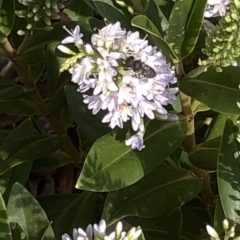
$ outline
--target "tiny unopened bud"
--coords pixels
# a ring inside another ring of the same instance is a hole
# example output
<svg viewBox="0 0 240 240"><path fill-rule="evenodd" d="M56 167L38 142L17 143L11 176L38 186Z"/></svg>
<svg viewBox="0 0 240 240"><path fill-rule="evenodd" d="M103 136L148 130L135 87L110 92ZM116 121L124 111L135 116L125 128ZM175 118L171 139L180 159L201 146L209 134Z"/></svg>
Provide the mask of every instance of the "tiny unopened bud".
<svg viewBox="0 0 240 240"><path fill-rule="evenodd" d="M75 55L77 54L70 49L63 45L59 45L57 48L62 52L67 54L70 55Z"/></svg>
<svg viewBox="0 0 240 240"><path fill-rule="evenodd" d="M129 6L127 9L129 13L134 14L134 12L133 8Z"/></svg>
<svg viewBox="0 0 240 240"><path fill-rule="evenodd" d="M223 228L224 230L228 230L229 228L229 221L226 219L224 219L222 223Z"/></svg>
<svg viewBox="0 0 240 240"><path fill-rule="evenodd" d="M206 228L207 231L210 236L216 239L219 239L219 235L217 233L214 228L213 228L209 225L207 225Z"/></svg>
<svg viewBox="0 0 240 240"><path fill-rule="evenodd" d="M91 45L90 44L86 44L85 46L85 50L87 54L92 55L94 54L94 51Z"/></svg>
<svg viewBox="0 0 240 240"><path fill-rule="evenodd" d="M51 18L52 19L60 19L60 15L55 13L52 13Z"/></svg>
<svg viewBox="0 0 240 240"><path fill-rule="evenodd" d="M37 22L39 21L42 16L38 13L34 15L34 21Z"/></svg>
<svg viewBox="0 0 240 240"><path fill-rule="evenodd" d="M51 9L45 8L44 11L47 16L50 17L52 13L50 10Z"/></svg>
<svg viewBox="0 0 240 240"><path fill-rule="evenodd" d="M223 71L221 67L217 67L215 68L216 72L218 72L219 73Z"/></svg>
<svg viewBox="0 0 240 240"><path fill-rule="evenodd" d="M58 9L63 9L65 6L62 4L58 4Z"/></svg>
<svg viewBox="0 0 240 240"><path fill-rule="evenodd" d="M51 1L49 0L45 0L45 6L48 8L52 7L51 6Z"/></svg>
<svg viewBox="0 0 240 240"><path fill-rule="evenodd" d="M27 14L27 18L32 18L34 14L32 13L34 12L31 12Z"/></svg>
<svg viewBox="0 0 240 240"><path fill-rule="evenodd" d="M53 10L58 10L58 4L57 3L53 1L51 5L51 8L55 9Z"/></svg>
<svg viewBox="0 0 240 240"><path fill-rule="evenodd" d="M17 35L22 36L26 34L26 32L22 30L18 30L17 33Z"/></svg>
<svg viewBox="0 0 240 240"><path fill-rule="evenodd" d="M240 9L240 1L238 0L234 0L234 5L235 3L236 8Z"/></svg>
<svg viewBox="0 0 240 240"><path fill-rule="evenodd" d="M47 25L51 25L51 23L50 19L46 16L45 15L43 19L46 24Z"/></svg>
<svg viewBox="0 0 240 240"><path fill-rule="evenodd" d="M23 10L18 10L20 11L15 11L15 13L18 17L23 18L25 18L27 15L27 11Z"/></svg>
<svg viewBox="0 0 240 240"><path fill-rule="evenodd" d="M116 226L115 232L116 234L116 239L120 239L119 238L121 234L123 229L123 225L121 221L119 221Z"/></svg>
<svg viewBox="0 0 240 240"><path fill-rule="evenodd" d="M36 4L33 9L33 11L32 9L33 13L37 13L40 8L40 4Z"/></svg>
<svg viewBox="0 0 240 240"><path fill-rule="evenodd" d="M46 31L50 31L54 29L53 28L52 26L44 26L44 28L42 28Z"/></svg>
<svg viewBox="0 0 240 240"><path fill-rule="evenodd" d="M126 3L122 1L116 0L116 3L121 6L124 7L126 6Z"/></svg>
<svg viewBox="0 0 240 240"><path fill-rule="evenodd" d="M32 24L27 24L26 29L29 30L32 28Z"/></svg>

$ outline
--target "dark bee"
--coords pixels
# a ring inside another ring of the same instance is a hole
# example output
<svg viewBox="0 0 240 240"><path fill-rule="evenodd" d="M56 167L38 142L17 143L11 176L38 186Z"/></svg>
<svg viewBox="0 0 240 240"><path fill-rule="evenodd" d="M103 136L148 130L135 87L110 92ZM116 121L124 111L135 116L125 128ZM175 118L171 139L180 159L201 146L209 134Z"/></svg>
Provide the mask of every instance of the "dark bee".
<svg viewBox="0 0 240 240"><path fill-rule="evenodd" d="M156 75L156 73L154 69L144 63L139 60L134 59L134 57L132 56L130 56L126 58L125 63L124 70L127 70L132 69L137 75L142 76L148 78L154 78Z"/></svg>

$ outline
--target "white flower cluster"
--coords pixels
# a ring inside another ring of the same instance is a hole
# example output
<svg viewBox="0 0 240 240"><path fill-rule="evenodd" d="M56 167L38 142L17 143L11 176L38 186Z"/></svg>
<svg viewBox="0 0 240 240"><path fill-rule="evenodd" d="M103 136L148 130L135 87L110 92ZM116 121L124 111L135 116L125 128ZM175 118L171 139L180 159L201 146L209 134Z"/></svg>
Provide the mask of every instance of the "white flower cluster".
<svg viewBox="0 0 240 240"><path fill-rule="evenodd" d="M207 7L205 13L205 17L208 18L214 17L221 16L221 17L225 15L226 13L227 8L231 1L232 0L208 0Z"/></svg>
<svg viewBox="0 0 240 240"><path fill-rule="evenodd" d="M107 110L107 113L101 122L105 123L109 123L109 127L113 129L117 127L123 128L124 122L131 121L132 130L136 133L125 141L126 145L139 150L145 147L143 141L143 137L145 132L144 117L151 119L157 118L164 120L178 120L177 116L168 113L164 106L174 103L175 96L178 91L177 87L170 88L170 84L176 83L177 80L173 68L167 63L163 54L154 47L148 44L148 40L140 38L139 32L126 31L121 28L119 22L107 25L96 33L92 35L91 41L92 45L83 43L79 25L71 32L67 30L70 35L62 41L62 44L73 43L78 47L79 53L66 61L65 66L61 66L63 70L68 69L72 76L72 81L79 86L78 91L83 93L84 101L92 111L93 114L97 114L101 110ZM66 53L74 55L71 50L62 45L57 48Z"/></svg>
<svg viewBox="0 0 240 240"><path fill-rule="evenodd" d="M116 226L115 231L110 234L106 234L106 224L105 220L101 220L99 224L100 225L94 224L93 227L90 223L84 232L84 230L80 228L76 229L77 228L73 229L73 238L72 238L67 234L62 235L62 240L137 240L142 233L141 229L133 227L127 232L121 231L123 230L123 226L122 222L118 222Z"/></svg>

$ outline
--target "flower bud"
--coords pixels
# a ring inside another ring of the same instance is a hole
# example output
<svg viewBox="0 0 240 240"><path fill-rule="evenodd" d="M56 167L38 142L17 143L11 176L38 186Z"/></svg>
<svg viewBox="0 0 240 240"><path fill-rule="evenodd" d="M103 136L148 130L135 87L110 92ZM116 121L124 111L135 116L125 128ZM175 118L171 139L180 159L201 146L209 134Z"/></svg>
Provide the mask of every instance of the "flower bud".
<svg viewBox="0 0 240 240"><path fill-rule="evenodd" d="M17 33L17 35L22 36L26 34L26 32L22 30L18 30Z"/></svg>
<svg viewBox="0 0 240 240"><path fill-rule="evenodd" d="M126 3L122 1L116 0L116 3L122 7L125 7L126 5Z"/></svg>
<svg viewBox="0 0 240 240"><path fill-rule="evenodd" d="M129 13L134 14L134 12L133 8L129 6L127 9Z"/></svg>

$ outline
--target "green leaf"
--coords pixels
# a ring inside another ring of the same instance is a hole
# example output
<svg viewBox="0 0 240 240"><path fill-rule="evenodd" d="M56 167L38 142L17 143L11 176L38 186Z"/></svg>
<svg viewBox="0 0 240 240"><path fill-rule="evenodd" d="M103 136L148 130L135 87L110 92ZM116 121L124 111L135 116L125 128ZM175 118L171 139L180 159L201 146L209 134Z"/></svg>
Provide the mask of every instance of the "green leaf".
<svg viewBox="0 0 240 240"><path fill-rule="evenodd" d="M179 82L181 91L203 103L217 112L240 115L240 110L237 105L237 103L240 99L239 81L237 77L240 73L240 68L234 67L229 67L224 69L223 73L217 73L213 68L209 68L207 72L200 75L195 78L189 79L184 80Z"/></svg>
<svg viewBox="0 0 240 240"><path fill-rule="evenodd" d="M216 206L215 204L214 220L214 224L213 226L215 230L216 230L219 235L223 232L222 222L225 218L223 210L220 199L217 199Z"/></svg>
<svg viewBox="0 0 240 240"><path fill-rule="evenodd" d="M51 223L48 224L48 225L44 227L39 231L34 239L35 240L48 240L48 236L47 236L49 233L49 231L53 232L52 231ZM54 234L53 234L51 239L55 239L54 236Z"/></svg>
<svg viewBox="0 0 240 240"><path fill-rule="evenodd" d="M49 225L49 221L45 213L34 197L22 186L18 183L15 183L12 189L10 197L8 202L7 209L7 213L9 217L9 221L12 223L18 223L23 230L26 235L26 239L31 240L36 238L38 232L42 230L42 228ZM54 234L52 228L48 228L46 236L47 237L43 239L53 240L55 239Z"/></svg>
<svg viewBox="0 0 240 240"><path fill-rule="evenodd" d="M156 27L149 18L144 15L138 15L133 18L131 22L133 26L137 27L141 29L150 34L151 37L150 38L154 44L158 47L163 50L165 56L169 56L170 54L171 60L172 61L178 58L177 57L169 45L163 38ZM170 61L170 59L167 60Z"/></svg>
<svg viewBox="0 0 240 240"><path fill-rule="evenodd" d="M72 21L77 21L81 22L82 25L84 25L84 28L90 31L92 30L89 28L88 17L93 16L93 13L91 8L83 1L75 0L71 0L70 2L64 10L64 11Z"/></svg>
<svg viewBox="0 0 240 240"><path fill-rule="evenodd" d="M40 63L35 64L26 66L28 67L28 72L31 77L31 79L35 84L43 75L44 68L45 66L45 62L40 62ZM45 61L45 59L43 60Z"/></svg>
<svg viewBox="0 0 240 240"><path fill-rule="evenodd" d="M0 230L1 228L0 235L0 240L12 240L12 236L10 226L8 219L6 208L4 201L2 197L2 195L0 192Z"/></svg>
<svg viewBox="0 0 240 240"><path fill-rule="evenodd" d="M4 142L5 140L11 132L10 130L0 130L0 147Z"/></svg>
<svg viewBox="0 0 240 240"><path fill-rule="evenodd" d="M94 29L101 29L107 25L102 21L96 18L92 17L90 17L89 19L88 17L88 21L91 27L92 31L94 31Z"/></svg>
<svg viewBox="0 0 240 240"><path fill-rule="evenodd" d="M54 229L54 231L56 234L57 239L60 239L62 234L65 233L72 234L72 231L74 227L78 226L84 229L88 224L92 222L96 222L97 218L96 216L102 212L103 200L105 199L101 198L100 193L82 192L77 199L70 203L68 207L64 209L58 218L55 222Z"/></svg>
<svg viewBox="0 0 240 240"><path fill-rule="evenodd" d="M223 114L219 113L221 114L217 114L217 115L212 121L207 132L206 136L206 140L210 140L216 138L220 136L222 136L225 123L228 118L232 119L233 121L237 120L238 116L237 115L233 115Z"/></svg>
<svg viewBox="0 0 240 240"><path fill-rule="evenodd" d="M169 24L168 26L166 39L169 44L177 56L181 57L181 50L184 38L185 31L189 10L190 12L191 5L193 0L180 0L176 1L172 9L171 14L169 20Z"/></svg>
<svg viewBox="0 0 240 240"><path fill-rule="evenodd" d="M54 94L55 94L57 90L62 83L64 81L60 81L61 83L61 84L59 84L59 80L60 72L59 70L61 65L63 64L66 59L67 58L62 58L57 56L55 52L57 48L58 44L59 43L53 42L55 43L48 44L46 56L47 73L47 77L48 91L51 98ZM66 78L66 75L63 73L60 75L64 75Z"/></svg>
<svg viewBox="0 0 240 240"><path fill-rule="evenodd" d="M56 195L51 195L41 196L36 199L44 210L48 217L48 219L55 222L55 221L62 213L64 208L69 207L69 204L75 201L79 195L80 194L54 194Z"/></svg>
<svg viewBox="0 0 240 240"><path fill-rule="evenodd" d="M181 239L181 235L182 227L183 218L181 210L181 208L178 208L174 210L167 216L168 225L169 223L168 232L168 240L179 240Z"/></svg>
<svg viewBox="0 0 240 240"><path fill-rule="evenodd" d="M116 23L118 20L121 24L121 28L126 28L128 30L134 30L130 23L132 17L130 13L124 8L119 8L119 6L114 2L116 1L108 0L95 0L91 1L93 2L100 14L110 22L112 23Z"/></svg>
<svg viewBox="0 0 240 240"><path fill-rule="evenodd" d="M238 142L236 139L237 133L238 135L239 130L233 123L229 118L226 122L221 142L219 155L217 173L217 179L220 198L225 217L240 224L240 218L239 220L240 212L240 205L237 204L240 198L240 192L239 188L240 182L240 174L239 167L240 169L239 157L239 153L240 147Z"/></svg>
<svg viewBox="0 0 240 240"><path fill-rule="evenodd" d="M161 36L163 36L165 31L166 31L168 25L168 21L167 20L158 6L155 2L156 1L149 1L148 7L147 8L145 12L149 19L151 20L158 30L160 32Z"/></svg>
<svg viewBox="0 0 240 240"><path fill-rule="evenodd" d="M68 105L74 119L83 132L85 132L90 139L94 141L95 140L107 133L111 131L111 130L107 125L107 124L102 123L103 116L104 116L102 112L98 113L97 115L93 115L91 111L92 110L87 109L87 105L83 102L83 98L81 93L77 92L77 87L75 86L66 86L65 89L65 93L67 100Z"/></svg>
<svg viewBox="0 0 240 240"><path fill-rule="evenodd" d="M182 43L181 48L181 59L183 59L190 55L194 49L196 44L202 27L202 22L203 24L205 10L207 2L207 0L196 0L192 2L192 10L189 19L187 23L183 41L180 43Z"/></svg>
<svg viewBox="0 0 240 240"><path fill-rule="evenodd" d="M68 154L67 154L63 151L59 149L58 150L54 152L43 158L37 159L33 161L32 171L38 172L43 171L49 171L54 170L59 167L63 166L72 162L72 160L69 156Z"/></svg>
<svg viewBox="0 0 240 240"><path fill-rule="evenodd" d="M0 0L0 31L1 35L3 34L6 36L8 36L11 32L14 22L15 18L15 1L13 0ZM2 35L0 38L0 42L2 42Z"/></svg>
<svg viewBox="0 0 240 240"><path fill-rule="evenodd" d="M65 86L70 83L70 76L68 72L63 72L60 76L57 82L56 89L51 98L49 102L49 110L50 114L57 114L61 111L63 106L67 104L66 98L65 94L64 89Z"/></svg>
<svg viewBox="0 0 240 240"><path fill-rule="evenodd" d="M93 191L111 191L123 188L136 182L160 164L180 145L185 136L187 128L186 121L170 122L163 122L155 120L150 123L145 134L145 142L146 148L141 151L133 150L129 147L126 146L121 136L113 134L109 134L102 137L95 142L85 160L82 171L76 185L77 188ZM116 136L118 140L115 139Z"/></svg>
<svg viewBox="0 0 240 240"><path fill-rule="evenodd" d="M190 152L189 157L190 161L193 165L208 171L216 171L219 151L220 142L221 138L217 138L210 140L198 145L196 149L192 152Z"/></svg>
<svg viewBox="0 0 240 240"><path fill-rule="evenodd" d="M201 189L202 184L202 180L195 177L194 176L191 171L182 169L172 168L165 164L159 166L138 182L131 186L120 190L108 193L104 208L103 217L107 222L114 222L123 217L128 216L151 217L157 216L175 209L187 203L197 195Z"/></svg>
<svg viewBox="0 0 240 240"><path fill-rule="evenodd" d="M29 174L31 170L32 163L33 162L29 161L15 167L11 169L2 175L0 175L0 192L4 195L4 199L8 199L8 196L15 182L18 182L23 185L25 184L29 176ZM2 146L3 149L5 145L9 145L14 144L14 143L17 139L20 141L25 138L27 137L34 136L34 130L32 125L32 121L29 119L27 119L11 132L5 140L3 145Z"/></svg>
<svg viewBox="0 0 240 240"><path fill-rule="evenodd" d="M46 58L45 53L45 47L46 46L42 45L37 48L35 48L31 51L28 51L22 52L22 54L16 56L15 60L20 64L23 65L30 65L43 64L43 61L44 63Z"/></svg>
<svg viewBox="0 0 240 240"><path fill-rule="evenodd" d="M9 80L4 78L5 77L0 76L0 101L2 102L17 99L22 97L23 96L27 95L34 90L32 89L28 89Z"/></svg>
<svg viewBox="0 0 240 240"><path fill-rule="evenodd" d="M29 101L23 98L19 99L13 100L8 101L0 102L0 113L3 113L15 115L30 116L38 114L37 110L33 107Z"/></svg>
<svg viewBox="0 0 240 240"><path fill-rule="evenodd" d="M14 143L9 144L5 144L0 150L0 155L3 160L2 161L0 167L0 175L6 172L13 167L18 165L24 162L29 161L45 156L61 147L62 143L62 141L60 137L56 136L46 136L42 135L40 136L33 136L20 140L17 139Z"/></svg>

